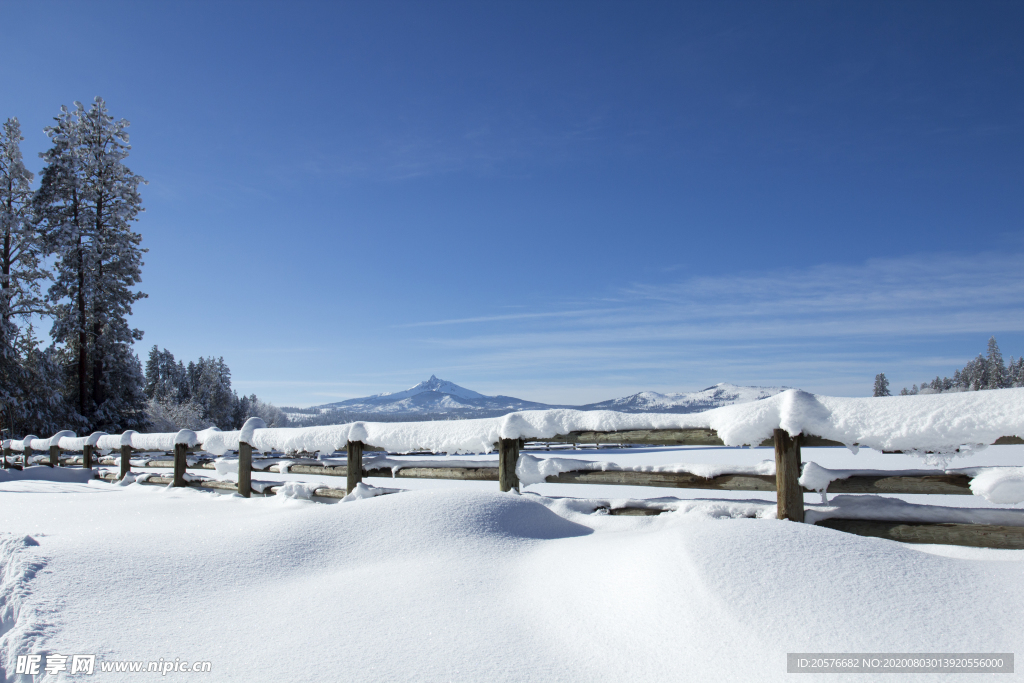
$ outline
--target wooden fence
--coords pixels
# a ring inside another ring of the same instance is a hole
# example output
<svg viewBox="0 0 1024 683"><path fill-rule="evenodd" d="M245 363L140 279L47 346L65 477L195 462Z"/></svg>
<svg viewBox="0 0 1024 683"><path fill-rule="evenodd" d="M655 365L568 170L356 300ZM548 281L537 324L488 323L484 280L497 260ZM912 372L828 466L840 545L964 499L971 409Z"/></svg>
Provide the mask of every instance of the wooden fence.
<svg viewBox="0 0 1024 683"><path fill-rule="evenodd" d="M547 483L619 485L739 491L776 492L778 518L804 522L803 494L814 492L799 485L803 447L843 447L841 443L810 435L791 436L783 429L775 429L773 438L760 445L774 447L776 475L732 474L704 477L688 473L618 469L565 471L545 478ZM364 469L363 450L380 450L356 441L347 442L346 465L292 464L287 469L288 473L346 477L346 488L320 487L313 492L316 497L342 498L366 477L448 479L498 482L501 492L519 488L516 466L524 440L502 439L495 445L498 452L498 466L483 465L479 467L405 466L393 471L391 467ZM942 524L895 521L830 518L819 521L818 525L857 534L915 543L941 543L986 547L1024 549L1024 527L971 524ZM252 445L239 443L237 483L187 477L187 469L215 469L213 458L198 458L190 465L187 459L202 449L176 444L172 460L147 460L144 468L173 467L173 476L150 476L145 483L237 491L241 496L275 493L281 483L252 481ZM938 471L920 474L858 475L832 481L826 491L833 493L972 495L969 476ZM530 439L535 443L724 446L714 429L672 429L607 432L575 432L544 439ZM84 445L81 456L63 457L60 447L50 446L47 466L78 465L89 469L96 465L119 466L119 472L100 475L105 481L120 481L131 471L132 447L122 445L118 458L96 457L95 446ZM611 509L608 513L627 515L658 514L666 510L632 507ZM1001 437L993 445L1024 444L1019 437ZM3 465L8 468L12 450L4 448ZM21 460L27 464L33 452L26 447ZM273 464L264 471L281 473L281 467ZM298 457L316 455L299 452Z"/></svg>

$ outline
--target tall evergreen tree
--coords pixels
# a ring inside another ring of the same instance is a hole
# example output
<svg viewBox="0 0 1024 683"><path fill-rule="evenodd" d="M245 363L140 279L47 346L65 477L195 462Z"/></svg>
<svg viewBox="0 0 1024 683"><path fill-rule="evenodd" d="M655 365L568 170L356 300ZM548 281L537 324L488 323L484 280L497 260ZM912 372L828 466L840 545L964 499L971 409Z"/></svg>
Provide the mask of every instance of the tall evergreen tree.
<svg viewBox="0 0 1024 683"><path fill-rule="evenodd" d="M987 374L984 388L989 389L994 389L1003 388L1009 386L1007 379L1007 370L1002 356L997 343L993 335L988 342L986 358Z"/></svg>
<svg viewBox="0 0 1024 683"><path fill-rule="evenodd" d="M183 364L175 362L174 355L166 349L160 350L154 345L150 351L145 368L145 392L148 399L160 401L171 401L177 403L187 400L183 387L185 380L185 370Z"/></svg>
<svg viewBox="0 0 1024 683"><path fill-rule="evenodd" d="M966 364L961 373L962 382L966 385L966 390L977 391L986 388L988 381L988 372L987 361L985 357L979 354L976 358Z"/></svg>
<svg viewBox="0 0 1024 683"><path fill-rule="evenodd" d="M39 342L35 337L33 328L30 324L18 337L16 347L21 367L19 382L16 386L20 399L13 421L13 433L23 435L29 433L42 435L51 434L62 429L79 429L82 425L76 412L68 406L61 391L63 370L59 351L55 345L43 349L39 349Z"/></svg>
<svg viewBox="0 0 1024 683"><path fill-rule="evenodd" d="M23 139L17 118L8 118L0 129L0 423L14 435L19 434L25 427L27 416L45 414L53 402L52 385L32 386L38 377L37 367L40 357L35 352L35 341L29 328L27 335L22 335L12 318L45 312L39 284L46 276L46 271L39 266L42 244L31 214L32 191L31 186L33 175L24 166L20 143Z"/></svg>
<svg viewBox="0 0 1024 683"><path fill-rule="evenodd" d="M74 112L63 107L53 126L45 128L54 146L41 155L46 162L35 204L37 216L46 227L48 247L54 256L55 280L47 295L54 312L53 339L64 347L73 360L69 369L68 394L88 425L97 428L139 423L135 416L144 416L145 399L141 367L130 346L142 337L141 330L130 328L127 319L135 302L147 295L133 289L141 280L142 253L141 236L131 228L142 208L138 187L145 180L131 172L123 163L130 149L126 120L113 120L99 96L88 110L76 101Z"/></svg>
<svg viewBox="0 0 1024 683"><path fill-rule="evenodd" d="M1024 387L1024 355L1020 358L1015 360L1011 357L1011 362L1008 369L1008 379L1010 387Z"/></svg>
<svg viewBox="0 0 1024 683"><path fill-rule="evenodd" d="M20 393L17 388L22 380L23 372L15 345L17 334L17 328L8 316L4 315L0 311L0 426L8 431L9 435L14 436L15 422L22 404ZM0 297L0 309L6 310L6 301Z"/></svg>
<svg viewBox="0 0 1024 683"><path fill-rule="evenodd" d="M22 139L18 118L8 118L0 130L0 241L0 294L6 303L1 314L8 320L13 316L45 312L40 290L40 281L46 277L46 271L39 266L42 243L38 230L31 219L32 185L33 174L25 168L20 147Z"/></svg>
<svg viewBox="0 0 1024 683"><path fill-rule="evenodd" d="M207 373L207 380L210 386L208 418L216 425L228 425L228 429L234 425L234 412L239 399L231 387L231 375L230 370L222 357L215 360L211 357L208 364Z"/></svg>
<svg viewBox="0 0 1024 683"><path fill-rule="evenodd" d="M889 383L884 373L879 373L875 378L873 397L881 397L890 396Z"/></svg>

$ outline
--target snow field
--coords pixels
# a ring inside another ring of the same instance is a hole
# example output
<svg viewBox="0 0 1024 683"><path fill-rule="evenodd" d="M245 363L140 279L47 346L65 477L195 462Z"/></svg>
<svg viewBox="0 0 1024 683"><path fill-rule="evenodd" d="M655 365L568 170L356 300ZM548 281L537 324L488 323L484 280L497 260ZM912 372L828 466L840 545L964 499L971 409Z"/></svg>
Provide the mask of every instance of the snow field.
<svg viewBox="0 0 1024 683"><path fill-rule="evenodd" d="M10 673L17 652L95 653L102 660L175 658L213 661L216 681L296 681L349 678L365 681L785 680L786 652L894 651L1013 652L1024 641L1024 552L914 547L779 520L742 518L756 506L692 501L686 510L643 519L584 514L578 501L491 491L421 490L330 505L281 497L248 499L187 489L20 480L0 483L0 512L5 520L3 600L17 596L19 609L0 639L0 660ZM139 680L140 674L107 674L106 680ZM915 675L914 680L947 679Z"/></svg>

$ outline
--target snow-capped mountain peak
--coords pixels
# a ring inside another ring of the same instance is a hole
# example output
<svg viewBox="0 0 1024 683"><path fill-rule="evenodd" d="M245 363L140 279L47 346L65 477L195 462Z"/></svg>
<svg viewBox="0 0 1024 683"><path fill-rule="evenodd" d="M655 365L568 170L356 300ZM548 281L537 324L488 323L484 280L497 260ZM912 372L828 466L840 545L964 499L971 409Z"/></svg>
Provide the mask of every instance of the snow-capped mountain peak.
<svg viewBox="0 0 1024 683"><path fill-rule="evenodd" d="M477 392L467 389L447 380L440 380L433 373L429 379L421 382L402 392L385 393L375 396L382 398L386 397L392 400L398 400L411 397L428 391L440 393L466 399L476 399L485 398L485 396Z"/></svg>

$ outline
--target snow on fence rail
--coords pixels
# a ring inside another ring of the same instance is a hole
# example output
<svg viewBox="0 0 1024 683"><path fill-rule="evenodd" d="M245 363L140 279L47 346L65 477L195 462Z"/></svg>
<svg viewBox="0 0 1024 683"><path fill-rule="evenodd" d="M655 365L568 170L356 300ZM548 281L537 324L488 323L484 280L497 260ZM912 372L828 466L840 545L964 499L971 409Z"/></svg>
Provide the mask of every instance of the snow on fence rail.
<svg viewBox="0 0 1024 683"><path fill-rule="evenodd" d="M213 428L199 432L182 430L175 434L94 434L83 438L63 431L46 440L31 436L3 443L5 467L8 453L20 451L26 464L35 450L49 452L49 466L59 466L61 451L82 452L81 458L64 460L91 469L97 452L120 451L120 475L103 475L107 479L123 479L130 471L134 452L174 451L172 478L148 476L151 483L237 490L242 495L274 493L279 484L251 481L253 451L327 456L344 450L346 463L287 461L269 465L268 471L346 477L346 489L321 487L313 494L340 498L366 478L379 476L497 481L502 492L518 488L521 479L529 483L578 483L777 492L777 518L804 522L803 493L813 491L836 493L982 494L997 502L992 494L1024 498L1024 468L967 468L962 470L864 471L832 471L801 461L802 446L846 446L856 453L858 448L940 455L980 449L989 444L1024 444L1024 388L955 394L858 399L817 396L794 389L764 400L693 414L625 414L606 411L524 411L493 419L408 423L364 423L295 429L269 428L258 418L250 418L242 430L225 432ZM519 453L524 442L672 445L774 445L774 469L730 468L720 472L675 468L625 468L568 459L540 459ZM950 542L999 538L1000 547L1024 547L1024 528L950 525L946 532L931 524L927 533L912 533L903 521L830 519L826 525L858 533L904 539L946 534ZM364 451L399 453L418 451L457 453L498 451L498 462L456 461L409 464L369 455L364 463ZM215 460L193 456L197 451L218 455L238 451L237 484L187 475L186 469L218 469ZM141 467L168 466L148 459ZM995 469L1022 471L992 474ZM96 464L119 464L105 458Z"/></svg>

